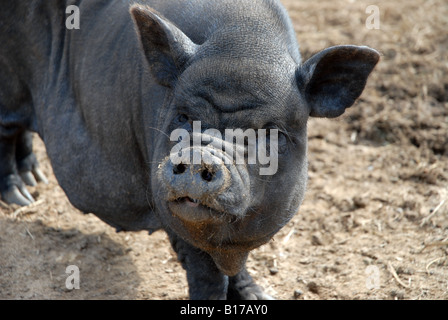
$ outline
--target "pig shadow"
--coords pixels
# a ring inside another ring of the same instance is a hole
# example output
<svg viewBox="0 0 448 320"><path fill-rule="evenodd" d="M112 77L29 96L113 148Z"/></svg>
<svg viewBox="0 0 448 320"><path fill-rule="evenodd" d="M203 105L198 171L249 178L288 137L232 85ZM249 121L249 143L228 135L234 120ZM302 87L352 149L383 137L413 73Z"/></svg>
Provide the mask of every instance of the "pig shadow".
<svg viewBox="0 0 448 320"><path fill-rule="evenodd" d="M136 289L142 280L139 275L131 257L132 250L125 245L114 240L110 236L103 232L87 234L77 229L59 229L48 226L40 221L17 221L0 216L0 299L56 299L60 300L71 299L137 299Z"/></svg>

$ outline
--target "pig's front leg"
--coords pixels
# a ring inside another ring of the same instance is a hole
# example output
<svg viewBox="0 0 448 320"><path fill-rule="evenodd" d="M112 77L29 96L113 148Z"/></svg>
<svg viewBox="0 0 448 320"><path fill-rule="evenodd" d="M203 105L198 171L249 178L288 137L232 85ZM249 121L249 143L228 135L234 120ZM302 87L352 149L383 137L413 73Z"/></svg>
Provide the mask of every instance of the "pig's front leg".
<svg viewBox="0 0 448 320"><path fill-rule="evenodd" d="M175 234L168 232L172 246L178 255L179 260L186 271L189 290L190 299L195 300L222 300L226 299L233 300L270 300L274 298L263 292L262 288L256 284L248 273L245 267L235 276L229 277L220 272L212 258L208 254L201 250L192 246L181 239Z"/></svg>
<svg viewBox="0 0 448 320"><path fill-rule="evenodd" d="M172 247L176 251L179 260L186 271L189 288L189 295L191 300L225 300L227 297L228 277L223 274L219 271L211 257L206 253L192 246L173 233L168 232Z"/></svg>
<svg viewBox="0 0 448 320"><path fill-rule="evenodd" d="M273 298L269 295L264 292L262 288L255 283L245 268L235 276L229 278L229 285L227 298L230 300L272 300Z"/></svg>

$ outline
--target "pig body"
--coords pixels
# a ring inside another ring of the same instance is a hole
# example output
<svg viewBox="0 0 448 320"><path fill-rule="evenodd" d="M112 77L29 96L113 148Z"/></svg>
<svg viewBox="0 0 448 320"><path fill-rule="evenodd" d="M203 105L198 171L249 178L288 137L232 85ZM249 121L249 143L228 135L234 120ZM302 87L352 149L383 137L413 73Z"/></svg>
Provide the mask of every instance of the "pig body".
<svg viewBox="0 0 448 320"><path fill-rule="evenodd" d="M34 201L24 185L45 181L32 152L30 131L37 132L44 141L56 177L72 204L83 212L92 213L119 230L165 230L186 271L191 299L260 299L269 298L252 280L244 266L249 251L269 241L296 213L303 199L307 181L307 121L310 116L331 118L341 115L361 94L368 76L379 59L378 52L367 47L341 46L325 49L302 63L292 24L284 8L275 0L195 0L101 1L97 0L71 1L2 1L0 17L0 190L3 200L24 205ZM268 146L270 157L278 162L274 172L260 176L261 163L235 163L225 147L224 134L226 129L269 133L253 143L256 150ZM198 135L200 144L188 144L187 153L203 155L195 163L174 161L170 156L179 139L172 139L172 131L182 129L183 137L193 141ZM79 6L80 30L66 28L66 8L73 4ZM223 135L212 137L208 128Z"/></svg>

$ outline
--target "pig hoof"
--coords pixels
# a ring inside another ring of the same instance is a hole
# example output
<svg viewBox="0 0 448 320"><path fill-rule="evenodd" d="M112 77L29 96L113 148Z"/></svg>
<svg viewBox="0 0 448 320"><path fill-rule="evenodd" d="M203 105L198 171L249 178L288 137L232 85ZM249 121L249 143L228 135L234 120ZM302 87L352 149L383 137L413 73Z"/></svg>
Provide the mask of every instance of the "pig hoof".
<svg viewBox="0 0 448 320"><path fill-rule="evenodd" d="M232 292L229 292L228 299L231 300L237 299L238 300L275 300L273 297L265 293L259 286L254 283L250 284L250 285L245 287L232 290Z"/></svg>
<svg viewBox="0 0 448 320"><path fill-rule="evenodd" d="M26 185L31 186L36 186L37 184L36 178L33 175L30 171L26 171L28 172L24 172L20 173L22 180Z"/></svg>
<svg viewBox="0 0 448 320"><path fill-rule="evenodd" d="M31 152L29 155L22 159L17 162L17 166L19 170L22 180L26 185L33 186L37 185L38 182L42 182L48 185L48 180L39 168L39 165L34 153Z"/></svg>
<svg viewBox="0 0 448 320"><path fill-rule="evenodd" d="M2 196L2 200L9 204L16 204L21 206L25 206L29 205L34 202L34 200L32 196L23 184L24 183L19 183L19 185L13 184L12 184L4 191L2 191L1 196Z"/></svg>
<svg viewBox="0 0 448 320"><path fill-rule="evenodd" d="M36 186L38 182L43 182L44 184L48 184L48 180L46 177L39 168L35 167L30 171L26 171L20 173L22 180L26 185L32 186Z"/></svg>
<svg viewBox="0 0 448 320"><path fill-rule="evenodd" d="M17 157L16 162L12 164L11 157L6 157L4 158L0 157L0 171L4 173L0 178L0 196L3 201L10 204L17 204L21 206L27 206L35 201L29 191L27 190L26 185L31 186L36 186L38 182L42 182L48 185L48 180L40 169L37 159L32 151L27 152L21 152L20 154L26 153L26 156ZM23 143L18 146L24 149L23 145L27 143ZM0 144L0 150L1 148L1 142Z"/></svg>
<svg viewBox="0 0 448 320"><path fill-rule="evenodd" d="M243 300L274 300L274 298L269 295L265 293L259 288L258 287L255 291L254 288L247 288L240 292L240 299Z"/></svg>

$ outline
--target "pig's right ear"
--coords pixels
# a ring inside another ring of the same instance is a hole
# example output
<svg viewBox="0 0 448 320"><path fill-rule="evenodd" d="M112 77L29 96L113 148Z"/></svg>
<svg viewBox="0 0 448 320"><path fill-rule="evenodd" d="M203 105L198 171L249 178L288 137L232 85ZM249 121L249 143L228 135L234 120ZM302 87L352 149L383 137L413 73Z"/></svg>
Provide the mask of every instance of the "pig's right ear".
<svg viewBox="0 0 448 320"><path fill-rule="evenodd" d="M314 55L301 66L297 69L297 79L298 85L310 109L310 116L333 118L339 116L344 113L345 109L353 105L356 100L361 94L366 84L367 78L379 60L380 55L376 50L363 46L356 46L347 45L343 46L337 46L328 48Z"/></svg>
<svg viewBox="0 0 448 320"><path fill-rule="evenodd" d="M168 87L173 87L175 82L180 74L184 69L186 62L193 56L197 49L197 45L192 42L183 32L152 9L148 7L139 5L133 5L130 9L131 15L135 23L138 35L139 35L142 47L150 66L152 73L159 84Z"/></svg>

